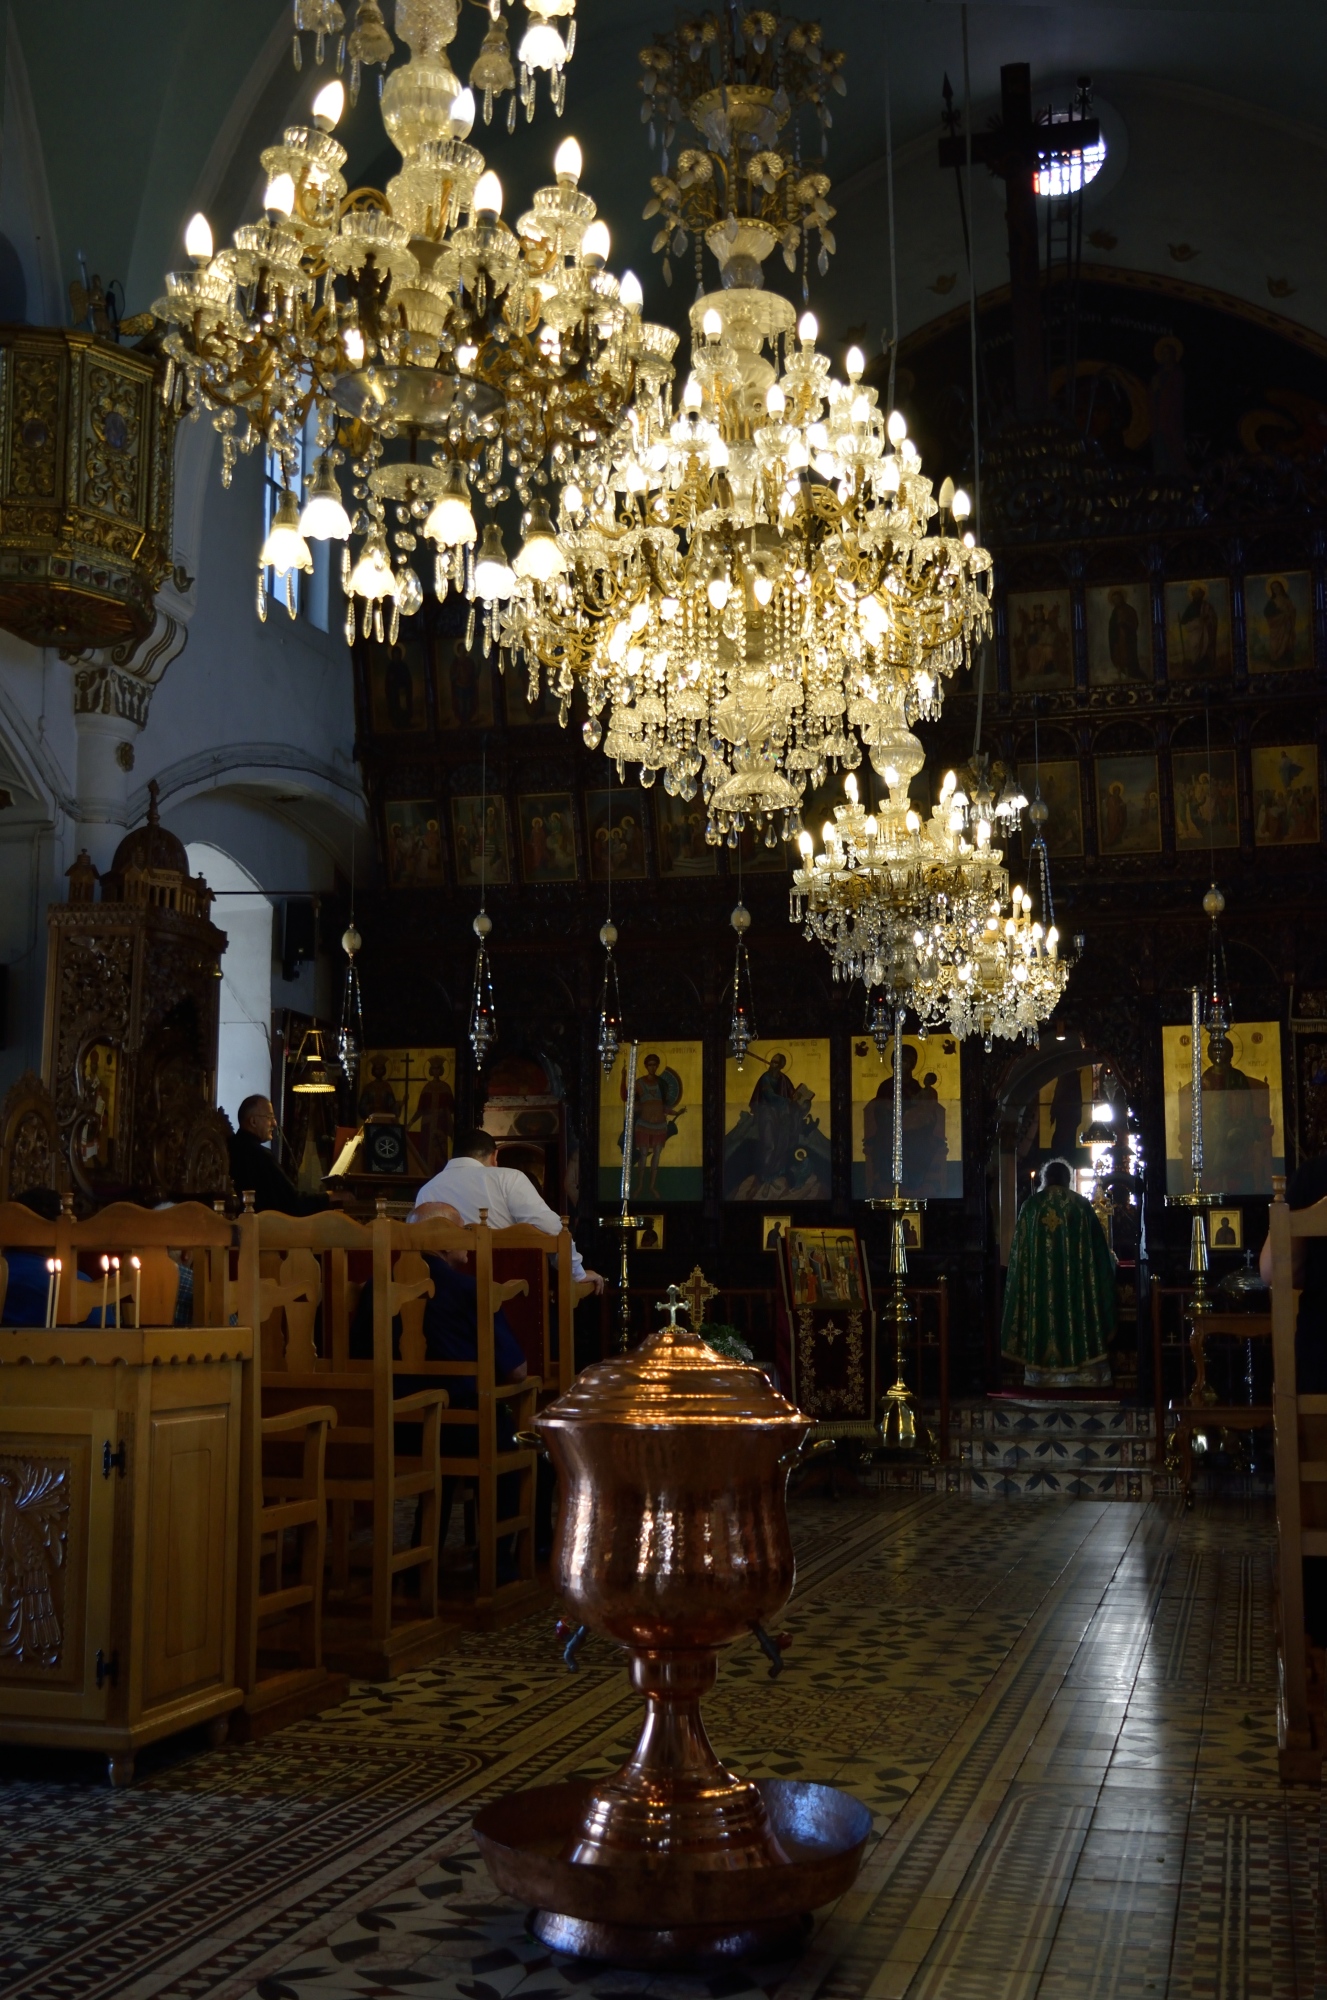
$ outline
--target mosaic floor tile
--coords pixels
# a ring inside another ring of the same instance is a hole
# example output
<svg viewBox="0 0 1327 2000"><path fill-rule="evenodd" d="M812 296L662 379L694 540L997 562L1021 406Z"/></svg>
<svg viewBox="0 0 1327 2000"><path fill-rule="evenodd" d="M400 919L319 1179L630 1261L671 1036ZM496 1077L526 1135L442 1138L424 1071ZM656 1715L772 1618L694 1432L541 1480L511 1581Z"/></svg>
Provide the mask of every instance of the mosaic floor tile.
<svg viewBox="0 0 1327 2000"><path fill-rule="evenodd" d="M754 1644L733 1649L705 1714L719 1753L747 1773L838 1782L869 1805L877 1832L854 1891L818 1921L797 1962L662 1979L555 1958L527 1934L524 1912L496 1894L469 1839L469 1819L485 1799L559 1776L612 1771L634 1738L638 1712L613 1649L592 1639L576 1676L564 1672L547 1612L499 1633L470 1635L441 1660L386 1687L355 1686L347 1703L258 1744L159 1762L130 1793L112 1793L73 1769L34 1774L29 1759L0 1790L0 2000L344 2000L409 1995L418 2000L1004 2000L1323 2000L1317 1794L1280 1788L1275 1762L1272 1513L1258 1498L1123 1506L1111 1498L1031 1506L893 1491L849 1502L805 1501L794 1508L800 1584L783 1620L795 1641L777 1682ZM1142 1437L1112 1412L1077 1439L1050 1413L962 1412L973 1449L1020 1448L1044 1466L1086 1446L1105 1454Z"/></svg>

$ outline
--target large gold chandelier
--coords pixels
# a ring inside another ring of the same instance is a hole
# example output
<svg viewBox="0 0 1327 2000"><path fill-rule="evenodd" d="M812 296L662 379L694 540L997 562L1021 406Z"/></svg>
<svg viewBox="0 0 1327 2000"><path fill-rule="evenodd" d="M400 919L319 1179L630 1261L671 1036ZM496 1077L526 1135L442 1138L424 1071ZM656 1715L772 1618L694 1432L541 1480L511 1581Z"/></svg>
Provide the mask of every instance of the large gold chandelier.
<svg viewBox="0 0 1327 2000"><path fill-rule="evenodd" d="M222 437L222 479L229 483L238 454L262 445L279 460L286 485L259 560L259 610L265 612L264 572L289 578L312 565L309 538L365 539L343 566L350 637L358 604L365 633L419 609L424 589L413 559L421 543L435 549L434 586L476 592L509 575L495 523L479 538L473 499L498 507L514 490L529 507L552 472L564 474L575 452L610 428L631 394L642 349L670 351L675 336L641 323L639 283L608 271L609 232L580 184L581 152L573 138L557 148L554 184L539 190L514 230L502 220L503 187L469 140L475 97L452 73L446 52L456 30L458 0L397 0L396 25L411 54L383 80L380 113L402 163L383 191L346 189L344 148L333 135L345 98L337 79L317 92L309 126L292 126L261 157L267 178L263 220L237 229L233 247L215 252L206 218L196 216L185 234L194 269L172 274L154 312L164 322L169 394L196 412L206 408ZM302 511L296 488L309 421L318 453ZM348 455L354 484L352 520L336 470Z"/></svg>
<svg viewBox="0 0 1327 2000"><path fill-rule="evenodd" d="M704 144L680 151L675 176L657 175L648 211L665 217L655 248L708 247L720 266L723 284L692 307L693 364L675 408L667 354L652 354L615 426L574 454L557 517L504 586L502 599L485 597L487 642L525 659L533 696L543 682L567 712L578 689L588 701L587 743L687 799L704 792L710 840L735 839L745 825L795 832L804 791L833 768L853 769L895 723L937 714L943 685L990 623L982 582L991 564L966 527L968 500L947 481L936 499L900 414L882 411L859 349L848 352L845 382L832 377L813 316L763 288L762 263L779 245L791 263L817 233L822 270L833 243L825 175L803 169L797 116L808 109L827 124L827 95L842 87L841 57L820 47L819 29L756 9L739 17L705 13L643 52L648 106L666 153L685 117Z"/></svg>

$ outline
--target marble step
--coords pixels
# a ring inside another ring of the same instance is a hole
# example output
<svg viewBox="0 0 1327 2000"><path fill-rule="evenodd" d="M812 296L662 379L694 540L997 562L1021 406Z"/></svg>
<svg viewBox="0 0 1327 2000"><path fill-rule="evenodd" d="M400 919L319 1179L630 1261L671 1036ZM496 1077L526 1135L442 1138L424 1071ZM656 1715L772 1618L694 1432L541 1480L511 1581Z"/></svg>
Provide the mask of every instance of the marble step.
<svg viewBox="0 0 1327 2000"><path fill-rule="evenodd" d="M1156 1475L1149 1466L1112 1469L1057 1465L1030 1466L959 1465L957 1486L950 1489L974 1498L1007 1499L1080 1499L1142 1502L1176 1490L1171 1475Z"/></svg>

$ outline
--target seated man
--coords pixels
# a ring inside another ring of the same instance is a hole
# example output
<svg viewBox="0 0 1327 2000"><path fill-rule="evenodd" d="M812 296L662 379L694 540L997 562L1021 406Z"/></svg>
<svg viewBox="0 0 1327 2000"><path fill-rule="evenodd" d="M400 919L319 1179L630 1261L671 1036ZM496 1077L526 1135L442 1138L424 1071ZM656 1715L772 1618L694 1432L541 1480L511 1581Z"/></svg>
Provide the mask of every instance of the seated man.
<svg viewBox="0 0 1327 2000"><path fill-rule="evenodd" d="M450 1204L465 1225L478 1224L481 1209L486 1209L488 1226L495 1230L526 1224L554 1237L560 1234L561 1222L523 1171L497 1166L497 1144L492 1135L480 1129L459 1136L453 1159L419 1190L411 1220L422 1221L438 1217L441 1204ZM591 1282L596 1293L602 1293L605 1281L600 1274L586 1268L573 1242L571 1263L573 1280Z"/></svg>
<svg viewBox="0 0 1327 2000"><path fill-rule="evenodd" d="M241 1202L246 1191L254 1192L256 1212L275 1210L295 1217L321 1213L334 1205L326 1193L301 1194L268 1148L278 1125L272 1103L262 1095L251 1095L241 1102L237 1116L237 1129L229 1141L230 1177Z"/></svg>

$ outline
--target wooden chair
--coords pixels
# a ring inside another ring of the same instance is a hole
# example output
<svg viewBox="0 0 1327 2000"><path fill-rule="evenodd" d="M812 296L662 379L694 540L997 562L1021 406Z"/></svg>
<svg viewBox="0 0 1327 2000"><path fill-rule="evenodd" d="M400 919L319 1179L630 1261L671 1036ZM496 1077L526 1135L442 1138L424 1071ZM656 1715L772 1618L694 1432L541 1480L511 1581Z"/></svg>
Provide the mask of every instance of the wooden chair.
<svg viewBox="0 0 1327 2000"><path fill-rule="evenodd" d="M437 1222L411 1223L388 1223L390 1249L398 1254L391 1294L380 1291L375 1264L375 1315L400 1313L402 1326L400 1374L445 1380L463 1378L476 1383L476 1405L448 1408L442 1412L441 1470L467 1492L468 1546L475 1568L475 1604L484 1616L532 1596L536 1584L535 1521L537 1449L527 1442L499 1442L499 1411L508 1413L513 1440L527 1435L546 1383L533 1370L519 1383L499 1383L496 1373L495 1318L499 1309L538 1286L544 1307L542 1351L552 1352L547 1273L551 1239L541 1231L523 1225L494 1233L484 1224L460 1228ZM423 1314L433 1282L423 1261L425 1253L440 1254L461 1251L473 1258L477 1309L477 1361L428 1361L424 1347ZM558 1279L558 1382L574 1375L572 1316L578 1291L570 1274L571 1239L565 1227L555 1245ZM497 1280L493 1265L501 1257L509 1264L519 1256L532 1276ZM499 1583L499 1542L514 1543L516 1575ZM515 1510L500 1514L500 1481L514 1475L519 1496Z"/></svg>
<svg viewBox="0 0 1327 2000"><path fill-rule="evenodd" d="M241 1286L259 1331L261 1418L284 1415L308 1404L335 1409L337 1422L328 1438L324 1492L331 1516L331 1591L325 1634L326 1664L343 1672L383 1680L437 1656L449 1636L437 1613L437 1529L440 1500L439 1421L447 1399L442 1386L395 1398L390 1310L384 1321L378 1302L391 1300L391 1225L384 1216L364 1226L335 1211L301 1218L270 1212L241 1216ZM356 1288L349 1275L352 1258L370 1266L376 1287L372 1359L356 1360L348 1352L348 1332ZM354 1589L352 1531L355 1515L371 1514L367 1600ZM411 1546L397 1547L393 1514L401 1501L417 1502L419 1537ZM396 1450L396 1425L414 1420L419 1430L419 1451ZM399 1577L418 1574L418 1598L407 1604L396 1595ZM325 1351L319 1353L314 1333L321 1316ZM248 1641L256 1651L256 1625ZM256 1514L252 1533L262 1533Z"/></svg>
<svg viewBox="0 0 1327 2000"><path fill-rule="evenodd" d="M1278 1531L1278 1758L1283 1782L1320 1783L1324 1750L1322 1710L1309 1699L1309 1647L1304 1627L1303 1558L1327 1556L1327 1395L1297 1393L1295 1357L1296 1294L1293 1283L1293 1243L1327 1236L1327 1203L1291 1212L1285 1200L1285 1179L1277 1176L1269 1216L1272 1272L1271 1299L1276 1496Z"/></svg>
<svg viewBox="0 0 1327 2000"><path fill-rule="evenodd" d="M299 1667L303 1674L322 1669L322 1625L327 1509L325 1463L328 1431L337 1425L337 1411L329 1404L262 1418L260 1435L263 1454L261 1473L262 1505L258 1512L259 1576L254 1622L259 1628L279 1618L294 1618ZM289 1533L297 1538L298 1582L286 1584L285 1539ZM272 1587L263 1589L260 1569L265 1559L272 1564ZM279 1464L293 1449L299 1457L293 1469ZM278 1468L268 1471L270 1459L278 1460Z"/></svg>

